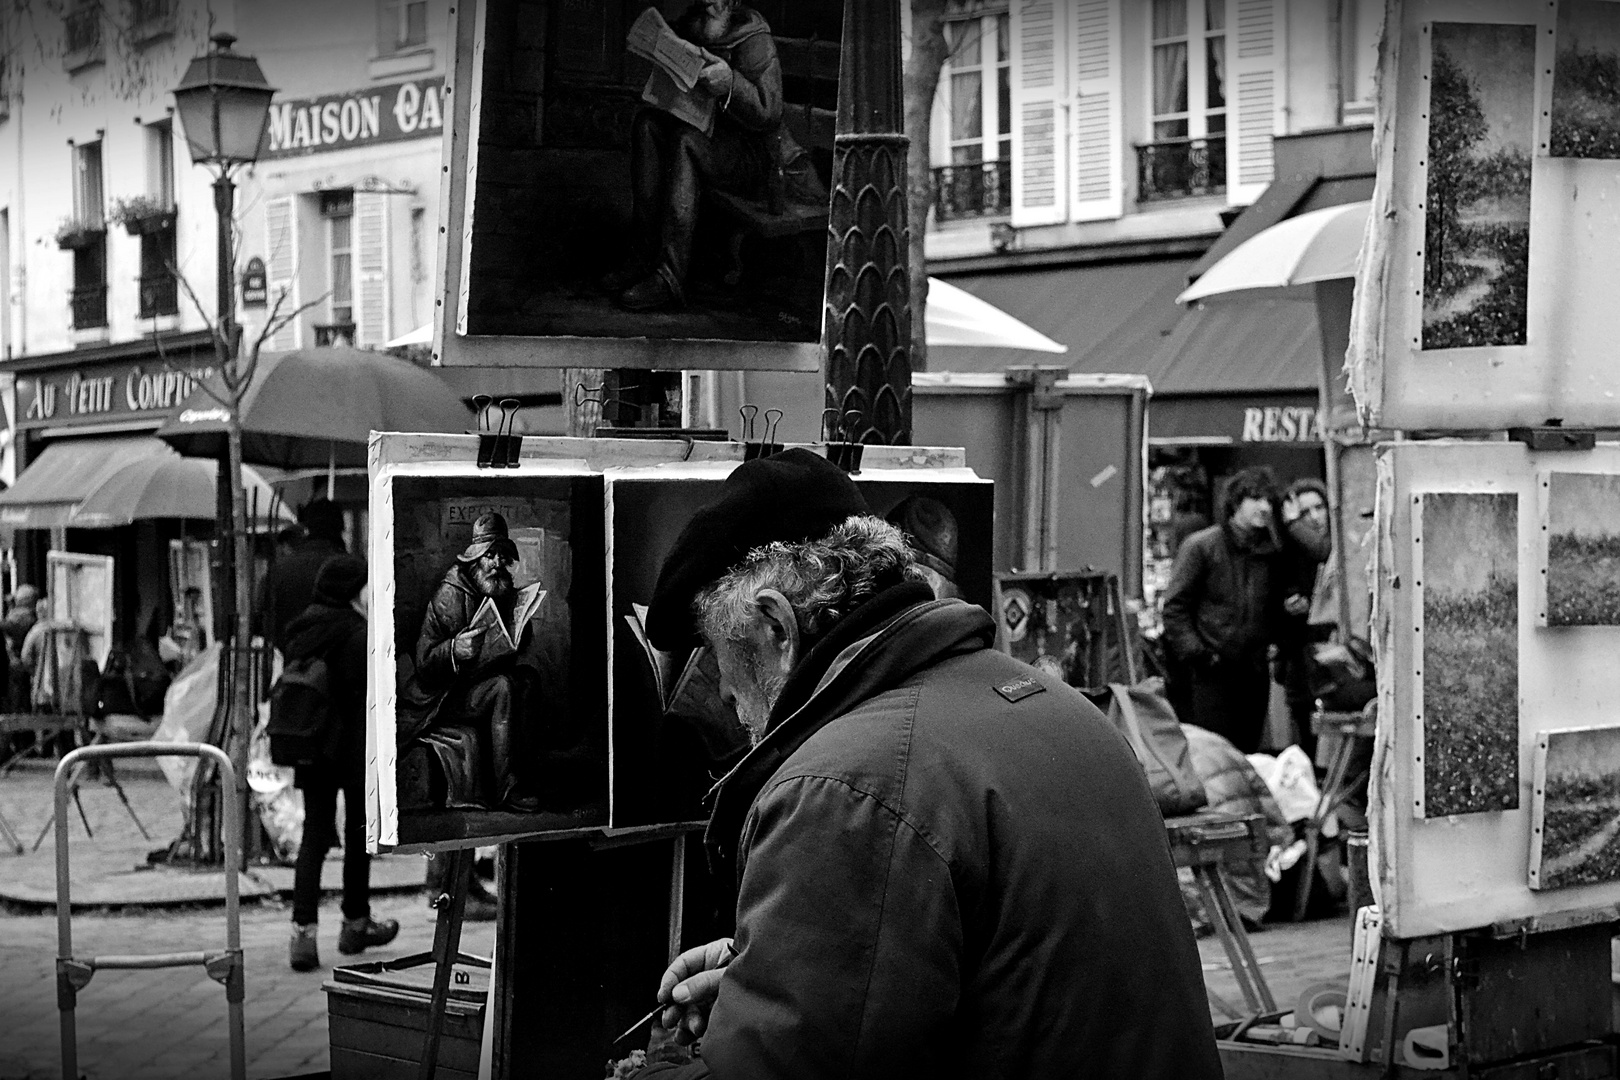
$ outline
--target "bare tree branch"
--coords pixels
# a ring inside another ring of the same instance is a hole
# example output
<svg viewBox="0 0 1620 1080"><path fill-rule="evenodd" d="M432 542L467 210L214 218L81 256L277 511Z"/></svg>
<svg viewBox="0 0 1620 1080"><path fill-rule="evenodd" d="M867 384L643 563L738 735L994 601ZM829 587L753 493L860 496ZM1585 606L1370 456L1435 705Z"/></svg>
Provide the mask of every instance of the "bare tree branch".
<svg viewBox="0 0 1620 1080"><path fill-rule="evenodd" d="M157 317L153 316L152 320L154 327L152 337L160 361L166 370L190 377L190 372L183 369L169 356L164 348L160 332L156 328ZM196 384L208 397L227 409L235 408L232 402L215 393L205 380L198 380Z"/></svg>

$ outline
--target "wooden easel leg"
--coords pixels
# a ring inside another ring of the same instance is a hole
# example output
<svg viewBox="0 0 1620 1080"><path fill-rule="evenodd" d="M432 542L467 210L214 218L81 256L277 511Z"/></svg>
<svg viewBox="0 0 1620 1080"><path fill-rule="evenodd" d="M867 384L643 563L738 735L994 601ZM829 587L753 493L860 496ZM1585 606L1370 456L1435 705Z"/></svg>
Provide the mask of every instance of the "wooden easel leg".
<svg viewBox="0 0 1620 1080"><path fill-rule="evenodd" d="M448 853L449 864L442 893L434 901L438 914L433 951L435 971L429 1012L418 1073L419 1080L433 1080L436 1074L443 1021L446 1014L453 968L460 955L460 940L466 900L476 853L476 848L459 848Z"/></svg>

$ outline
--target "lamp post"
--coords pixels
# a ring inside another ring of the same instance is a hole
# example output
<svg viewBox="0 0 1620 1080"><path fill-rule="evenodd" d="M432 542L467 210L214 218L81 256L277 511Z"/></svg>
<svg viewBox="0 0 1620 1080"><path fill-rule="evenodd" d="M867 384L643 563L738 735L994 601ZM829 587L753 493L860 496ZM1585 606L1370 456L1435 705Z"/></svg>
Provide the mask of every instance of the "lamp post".
<svg viewBox="0 0 1620 1080"><path fill-rule="evenodd" d="M232 581L231 602L224 604L232 647L228 659L222 653L222 670L228 671L227 722L221 737L236 770L238 790L225 797L236 798L243 812L238 819L246 824L247 764L253 707L249 683L251 561L240 549L248 534L242 494L242 446L239 409L247 378L237 367L240 337L235 322L233 234L234 171L257 162L275 89L269 86L255 58L234 53L235 36L225 33L213 34L211 51L193 59L173 93L191 158L214 173L214 202L217 218L217 312L214 338L218 372L231 403L226 458L219 473L220 505L231 523L230 534L221 545L221 570ZM193 815L193 839L205 843L197 828L197 815Z"/></svg>

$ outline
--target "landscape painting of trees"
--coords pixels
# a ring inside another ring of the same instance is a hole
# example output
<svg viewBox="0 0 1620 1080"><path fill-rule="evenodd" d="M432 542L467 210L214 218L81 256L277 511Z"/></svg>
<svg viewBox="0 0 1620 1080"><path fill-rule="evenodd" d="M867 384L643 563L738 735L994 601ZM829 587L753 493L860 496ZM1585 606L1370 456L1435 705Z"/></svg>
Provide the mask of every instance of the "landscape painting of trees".
<svg viewBox="0 0 1620 1080"><path fill-rule="evenodd" d="M1559 7L1549 155L1557 157L1620 159L1620 5L1602 0L1563 0Z"/></svg>
<svg viewBox="0 0 1620 1080"><path fill-rule="evenodd" d="M1546 609L1548 626L1620 625L1620 476L1556 472L1548 476Z"/></svg>
<svg viewBox="0 0 1620 1080"><path fill-rule="evenodd" d="M1526 340L1531 167L1535 127L1535 28L1529 25L1437 23L1432 27L1421 344L1425 350L1485 346L1523 345Z"/></svg>
<svg viewBox="0 0 1620 1080"><path fill-rule="evenodd" d="M1446 492L1420 495L1419 579L1422 587L1421 642L1423 817L1516 809L1519 805L1518 582L1517 497L1511 494Z"/></svg>
<svg viewBox="0 0 1620 1080"><path fill-rule="evenodd" d="M1536 783L1532 811L1531 888L1548 889L1620 880L1620 727L1603 727L1546 732L1537 746Z"/></svg>

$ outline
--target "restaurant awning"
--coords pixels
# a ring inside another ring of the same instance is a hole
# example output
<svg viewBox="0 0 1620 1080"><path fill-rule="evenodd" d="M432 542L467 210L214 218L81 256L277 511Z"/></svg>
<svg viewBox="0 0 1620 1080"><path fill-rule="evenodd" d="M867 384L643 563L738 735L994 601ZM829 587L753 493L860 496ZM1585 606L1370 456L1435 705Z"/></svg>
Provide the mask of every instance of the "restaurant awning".
<svg viewBox="0 0 1620 1080"><path fill-rule="evenodd" d="M130 463L154 455L175 453L166 444L155 438L142 436L86 439L67 439L51 442L6 491L0 493L0 529L44 529L69 526L74 509L114 473Z"/></svg>

